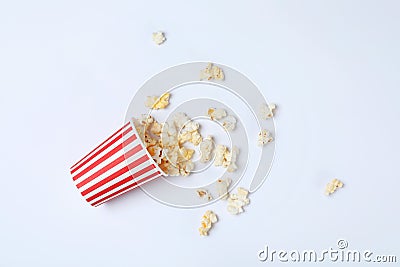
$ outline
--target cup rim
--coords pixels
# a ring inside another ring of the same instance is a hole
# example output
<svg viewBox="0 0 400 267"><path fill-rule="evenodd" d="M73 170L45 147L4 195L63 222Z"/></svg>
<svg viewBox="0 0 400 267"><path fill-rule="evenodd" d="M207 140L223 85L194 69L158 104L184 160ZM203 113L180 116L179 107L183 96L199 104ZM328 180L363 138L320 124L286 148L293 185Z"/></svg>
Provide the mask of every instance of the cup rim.
<svg viewBox="0 0 400 267"><path fill-rule="evenodd" d="M146 154L152 162L152 164L159 173L160 171L160 175L167 177L168 176L158 165L154 160L148 151L146 147L141 139L139 134L138 133L134 124L134 118L131 118L129 121L130 125L132 128L132 130L139 140L140 144L145 152ZM124 139L124 134L122 134L122 135ZM125 151L124 153L124 158L125 156ZM129 171L131 171L130 168Z"/></svg>

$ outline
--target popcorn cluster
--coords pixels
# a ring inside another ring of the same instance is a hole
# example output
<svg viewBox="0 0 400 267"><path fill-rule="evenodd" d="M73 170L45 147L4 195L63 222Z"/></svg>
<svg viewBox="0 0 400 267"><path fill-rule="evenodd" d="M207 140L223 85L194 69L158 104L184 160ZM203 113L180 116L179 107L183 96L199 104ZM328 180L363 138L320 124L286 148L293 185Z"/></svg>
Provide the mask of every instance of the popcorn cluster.
<svg viewBox="0 0 400 267"><path fill-rule="evenodd" d="M140 137L149 153L162 170L169 175L174 176L188 176L194 167L194 163L191 160L195 150L183 146L188 142L197 145L203 140L199 132L199 127L198 123L191 121L189 117L183 113L175 113L172 123L158 123L151 115L144 115L139 119L134 119L134 123Z"/></svg>
<svg viewBox="0 0 400 267"><path fill-rule="evenodd" d="M221 166L228 169L227 170L228 172L232 172L236 171L237 167L236 163L237 157L239 153L239 149L235 146L234 145L231 151L225 146L223 145L217 145L216 149L215 150L215 155L214 166Z"/></svg>
<svg viewBox="0 0 400 267"><path fill-rule="evenodd" d="M215 66L211 63L209 63L205 69L200 72L200 80L214 80L212 79L219 80L224 80L224 73L222 69L217 66Z"/></svg>
<svg viewBox="0 0 400 267"><path fill-rule="evenodd" d="M235 129L237 120L236 119L235 117L231 115L227 115L227 113L224 109L218 108L209 108L207 112L207 114L210 118L212 120L218 121L223 124L221 125L228 131L232 131Z"/></svg>

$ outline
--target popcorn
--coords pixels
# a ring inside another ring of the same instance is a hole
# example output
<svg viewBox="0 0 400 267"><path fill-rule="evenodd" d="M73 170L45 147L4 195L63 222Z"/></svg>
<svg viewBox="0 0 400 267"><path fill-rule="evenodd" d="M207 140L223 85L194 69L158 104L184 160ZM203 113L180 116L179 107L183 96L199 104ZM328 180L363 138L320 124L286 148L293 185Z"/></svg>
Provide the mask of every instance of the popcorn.
<svg viewBox="0 0 400 267"><path fill-rule="evenodd" d="M228 189L232 181L230 178L225 178L227 179L218 179L217 182L216 187L217 185L217 191L220 198L225 200L227 199L229 194L228 193Z"/></svg>
<svg viewBox="0 0 400 267"><path fill-rule="evenodd" d="M190 160L192 157L194 153L194 150L192 149L187 148L183 147L181 147L180 150L180 152L183 158L187 160Z"/></svg>
<svg viewBox="0 0 400 267"><path fill-rule="evenodd" d="M224 80L224 74L221 68L217 67L218 66L213 66L211 70L212 70L212 74L214 79L219 80Z"/></svg>
<svg viewBox="0 0 400 267"><path fill-rule="evenodd" d="M224 166L226 166L228 172L232 172L236 171L238 167L237 167L236 163L237 157L239 153L239 149L235 146L231 149L233 150L228 154L225 155L225 161L223 165Z"/></svg>
<svg viewBox="0 0 400 267"><path fill-rule="evenodd" d="M172 123L159 123L151 116L147 115L143 115L138 119L133 120L140 137L154 161L158 164L163 171L169 175L174 176L180 175L185 176L189 175L194 168L194 164L191 160L194 154L195 150L182 146L187 142L191 142L198 145L201 142L202 138L198 131L199 127L198 123L191 121L187 115L183 113L178 113L173 116L174 119ZM182 135L178 134L177 127L182 128L182 132L188 136L182 139Z"/></svg>
<svg viewBox="0 0 400 267"><path fill-rule="evenodd" d="M149 96L146 98L145 105L146 107L158 110L158 109L162 109L166 108L169 104L170 93L165 93L160 96Z"/></svg>
<svg viewBox="0 0 400 267"><path fill-rule="evenodd" d="M235 117L231 115L228 115L228 116L221 120L223 127L228 131L232 131L234 130L236 126L236 122L237 122Z"/></svg>
<svg viewBox="0 0 400 267"><path fill-rule="evenodd" d="M215 152L215 155L214 166L221 166L228 169L227 170L228 172L232 172L236 171L237 167L236 163L237 157L239 153L239 150L235 145L232 149L232 151L229 151L228 148L222 145L217 145Z"/></svg>
<svg viewBox="0 0 400 267"><path fill-rule="evenodd" d="M202 140L202 136L200 134L198 130L199 129L199 125L198 123L191 120L190 119L185 113L178 113L174 115L174 123L176 127L180 129L180 134L179 132L178 138L179 144L184 144L185 142L189 142L196 146L200 144Z"/></svg>
<svg viewBox="0 0 400 267"><path fill-rule="evenodd" d="M199 189L196 191L198 196L202 199L204 199L208 201L211 201L213 199L212 196L207 190L203 189Z"/></svg>
<svg viewBox="0 0 400 267"><path fill-rule="evenodd" d="M222 70L222 69L217 66L213 66L212 62L211 64L210 62L205 69L200 72L200 80L213 80L211 79L220 80L224 80L224 74Z"/></svg>
<svg viewBox="0 0 400 267"><path fill-rule="evenodd" d="M175 113L172 117L173 123L177 128L179 132L185 124L189 121L190 121L190 119L186 114L182 112L177 112L179 113Z"/></svg>
<svg viewBox="0 0 400 267"><path fill-rule="evenodd" d="M164 32L159 31L154 33L153 32L152 37L153 41L158 45L160 45L165 42L166 39L165 36Z"/></svg>
<svg viewBox="0 0 400 267"><path fill-rule="evenodd" d="M210 229L211 229L212 225L216 223L218 220L217 216L216 215L213 211L207 210L203 216L202 217L201 221L201 225L199 229L199 232L201 236L207 236Z"/></svg>
<svg viewBox="0 0 400 267"><path fill-rule="evenodd" d="M272 104L268 104L264 103L260 106L260 114L261 118L265 120L274 116L274 110L276 109L276 105L271 103Z"/></svg>
<svg viewBox="0 0 400 267"><path fill-rule="evenodd" d="M203 139L203 140L200 144L200 154L201 152L200 162L205 163L211 160L212 156L212 151L214 147L213 139L212 136L208 136L207 138Z"/></svg>
<svg viewBox="0 0 400 267"><path fill-rule="evenodd" d="M344 185L341 181L335 178L331 182L327 184L325 191L325 195L327 195L327 196L335 192L338 188L342 188Z"/></svg>
<svg viewBox="0 0 400 267"><path fill-rule="evenodd" d="M207 113L208 115L211 119L212 120L219 120L227 116L226 111L223 109L221 109L209 108Z"/></svg>
<svg viewBox="0 0 400 267"><path fill-rule="evenodd" d="M260 133L259 131L258 138L258 146L263 146L273 141L273 139L270 133L270 132L265 129L262 129Z"/></svg>
<svg viewBox="0 0 400 267"><path fill-rule="evenodd" d="M214 166L222 166L224 162L225 158L225 154L227 150L227 148L225 146L221 145L217 145L216 149L215 150L215 155Z"/></svg>
<svg viewBox="0 0 400 267"><path fill-rule="evenodd" d="M158 164L161 164L162 162L162 149L160 147L156 146L150 146L152 147L148 147L147 149L149 153L152 157L154 161Z"/></svg>
<svg viewBox="0 0 400 267"><path fill-rule="evenodd" d="M192 161L188 160L189 161L181 162L179 164L179 171L180 175L184 176L188 176L190 173L194 168L194 163Z"/></svg>
<svg viewBox="0 0 400 267"><path fill-rule="evenodd" d="M250 202L251 201L247 198L249 191L241 187L240 186L237 190L237 194L230 194L228 200L228 204L227 208L228 212L234 215L244 212L244 211L243 207L249 204Z"/></svg>

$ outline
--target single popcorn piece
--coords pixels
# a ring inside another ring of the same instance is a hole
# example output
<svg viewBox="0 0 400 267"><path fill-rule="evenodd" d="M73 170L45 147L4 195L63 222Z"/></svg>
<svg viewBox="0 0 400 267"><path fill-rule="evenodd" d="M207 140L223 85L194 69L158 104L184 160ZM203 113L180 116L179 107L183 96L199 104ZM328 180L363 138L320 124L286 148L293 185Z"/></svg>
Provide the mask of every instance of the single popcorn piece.
<svg viewBox="0 0 400 267"><path fill-rule="evenodd" d="M263 146L273 141L273 139L269 131L265 129L262 129L260 133L259 131L258 138L258 146Z"/></svg>
<svg viewBox="0 0 400 267"><path fill-rule="evenodd" d="M275 108L276 110L276 105L272 103L267 105L268 104L264 103L260 106L260 113L261 119L267 120L265 119L272 118L274 116Z"/></svg>
<svg viewBox="0 0 400 267"><path fill-rule="evenodd" d="M190 119L185 113L181 112L176 112L172 117L173 122L175 126L178 130L179 131L183 128L185 124L187 124L190 120Z"/></svg>
<svg viewBox="0 0 400 267"><path fill-rule="evenodd" d="M236 171L238 167L237 167L236 163L237 157L239 153L239 149L235 146L234 146L229 154L225 156L225 162L228 162L224 165L228 165L226 167L228 172L232 172Z"/></svg>
<svg viewBox="0 0 400 267"><path fill-rule="evenodd" d="M327 196L334 193L338 188L342 188L344 185L341 181L335 178L331 182L327 184L325 191L325 195L327 195Z"/></svg>
<svg viewBox="0 0 400 267"><path fill-rule="evenodd" d="M200 80L213 80L211 79L220 80L224 80L224 73L222 69L217 66L216 66L211 63L209 63L205 69L200 72Z"/></svg>
<svg viewBox="0 0 400 267"><path fill-rule="evenodd" d="M217 80L224 80L224 73L221 68L220 68L217 66L212 66L212 74L214 79Z"/></svg>
<svg viewBox="0 0 400 267"><path fill-rule="evenodd" d="M237 194L230 194L228 200L228 204L227 208L228 212L234 215L244 212L244 211L243 207L249 204L251 202L250 201L247 197L249 193L248 190L245 189L241 187L240 186L237 190Z"/></svg>
<svg viewBox="0 0 400 267"><path fill-rule="evenodd" d="M215 150L215 155L214 166L222 166L224 162L225 158L225 154L227 150L227 148L223 145L217 145L216 149Z"/></svg>
<svg viewBox="0 0 400 267"><path fill-rule="evenodd" d="M214 144L212 136L208 136L207 138L203 139L203 140L200 144L200 154L201 152L200 162L205 163L211 160L212 156L212 152L214 147Z"/></svg>
<svg viewBox="0 0 400 267"><path fill-rule="evenodd" d="M208 233L214 223L215 224L218 220L218 219L216 215L213 211L209 210L208 209L202 217L201 221L201 225L199 229L199 232L201 236L208 236Z"/></svg>
<svg viewBox="0 0 400 267"><path fill-rule="evenodd" d="M192 149L187 148L185 147L181 147L180 150L181 154L184 159L189 160L191 159L195 151Z"/></svg>
<svg viewBox="0 0 400 267"><path fill-rule="evenodd" d="M199 189L196 191L198 196L202 199L204 200L211 201L213 198L211 194L205 189Z"/></svg>
<svg viewBox="0 0 400 267"><path fill-rule="evenodd" d="M216 184L217 188L218 196L222 198L221 199L225 200L227 199L229 194L228 195L228 190L230 185L232 181L230 178L225 178L227 179L218 179Z"/></svg>
<svg viewBox="0 0 400 267"><path fill-rule="evenodd" d="M213 63L209 63L205 69L200 72L200 80L209 80L213 79L212 64Z"/></svg>
<svg viewBox="0 0 400 267"><path fill-rule="evenodd" d="M228 131L233 131L235 129L237 120L236 119L234 116L230 115L227 116L221 120L223 127Z"/></svg>
<svg viewBox="0 0 400 267"><path fill-rule="evenodd" d="M164 93L163 95L159 96L148 96L145 102L145 106L149 108L156 109L156 110L161 109L165 109L169 104L170 93Z"/></svg>
<svg viewBox="0 0 400 267"><path fill-rule="evenodd" d="M212 120L219 120L227 116L227 114L225 110L223 109L209 108L207 114L211 119Z"/></svg>
<svg viewBox="0 0 400 267"><path fill-rule="evenodd" d="M193 132L191 134L191 138L189 142L191 142L193 145L198 146L202 141L202 137L198 131Z"/></svg>
<svg viewBox="0 0 400 267"><path fill-rule="evenodd" d="M159 31L154 33L153 32L152 37L153 41L158 45L160 45L166 41L166 40L164 32Z"/></svg>

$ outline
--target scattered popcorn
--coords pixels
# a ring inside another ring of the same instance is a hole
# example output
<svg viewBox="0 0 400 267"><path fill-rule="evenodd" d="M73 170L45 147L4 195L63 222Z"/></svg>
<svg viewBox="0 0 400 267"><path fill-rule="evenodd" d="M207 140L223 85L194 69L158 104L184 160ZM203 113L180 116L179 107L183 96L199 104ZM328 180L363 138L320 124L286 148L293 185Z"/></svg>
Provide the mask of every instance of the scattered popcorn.
<svg viewBox="0 0 400 267"><path fill-rule="evenodd" d="M251 201L247 198L249 191L241 187L240 186L237 190L237 194L230 194L228 200L228 204L227 208L228 212L234 215L244 212L244 211L243 207L249 204L250 202Z"/></svg>
<svg viewBox="0 0 400 267"><path fill-rule="evenodd" d="M227 179L218 179L217 182L216 187L217 185L217 191L220 198L221 196L221 199L227 199L229 194L228 193L228 189L232 181L230 178L225 178Z"/></svg>
<svg viewBox="0 0 400 267"><path fill-rule="evenodd" d="M262 129L260 133L259 131L258 138L258 146L263 146L273 141L273 139L270 133L270 132L265 129Z"/></svg>
<svg viewBox="0 0 400 267"><path fill-rule="evenodd" d="M211 119L212 120L219 120L227 116L227 114L225 110L223 109L209 108L207 114Z"/></svg>
<svg viewBox="0 0 400 267"><path fill-rule="evenodd" d="M166 108L169 104L170 93L164 93L163 95L159 96L148 96L145 102L145 106L150 108L158 110L158 109L162 109Z"/></svg>
<svg viewBox="0 0 400 267"><path fill-rule="evenodd" d="M338 179L334 179L329 183L327 185L325 191L325 195L327 195L327 196L335 192L338 188L342 188L344 184L339 180Z"/></svg>
<svg viewBox="0 0 400 267"><path fill-rule="evenodd" d="M165 42L166 39L165 36L164 32L159 31L154 33L153 32L152 37L153 41L158 45L160 45Z"/></svg>
<svg viewBox="0 0 400 267"><path fill-rule="evenodd" d="M237 122L235 117L231 115L228 115L228 116L222 119L221 121L224 128L228 131L232 131L234 130L236 126L236 122Z"/></svg>
<svg viewBox="0 0 400 267"><path fill-rule="evenodd" d="M271 103L271 104L266 105L268 104L264 103L260 106L260 114L261 118L265 120L274 116L274 112L276 108L276 105Z"/></svg>
<svg viewBox="0 0 400 267"><path fill-rule="evenodd" d="M213 66L212 62L211 64L210 62L205 69L200 72L200 80L213 80L211 79L220 80L224 80L224 74L222 70L222 69L217 66Z"/></svg>
<svg viewBox="0 0 400 267"><path fill-rule="evenodd" d="M212 153L214 146L213 140L211 136L206 137L208 138L203 139L203 140L200 144L200 154L201 152L200 162L205 163L211 160L212 156Z"/></svg>
<svg viewBox="0 0 400 267"><path fill-rule="evenodd" d="M203 189L199 189L196 191L198 196L202 199L204 199L208 201L211 201L213 199L212 196L207 190Z"/></svg>
<svg viewBox="0 0 400 267"><path fill-rule="evenodd" d="M201 225L199 229L199 232L201 236L207 236L210 229L211 229L212 225L216 223L218 220L217 216L216 215L213 211L207 210L203 216L202 215Z"/></svg>

